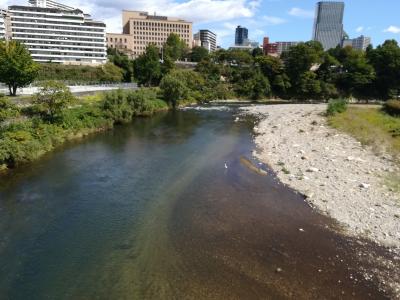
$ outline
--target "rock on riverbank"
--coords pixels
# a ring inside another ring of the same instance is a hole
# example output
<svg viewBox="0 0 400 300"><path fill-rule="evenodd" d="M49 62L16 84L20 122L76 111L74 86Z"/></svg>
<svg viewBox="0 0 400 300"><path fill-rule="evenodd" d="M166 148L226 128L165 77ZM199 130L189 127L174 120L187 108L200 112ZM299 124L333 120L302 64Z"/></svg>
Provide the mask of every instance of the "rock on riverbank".
<svg viewBox="0 0 400 300"><path fill-rule="evenodd" d="M349 234L366 237L382 245L400 248L400 196L384 185L384 178L392 172L400 172L399 168L394 163L389 155L376 155L369 149L364 147L353 138L329 127L323 114L326 109L326 105L276 105L272 106L255 106L244 108L246 112L257 115L260 119L260 123L255 127L256 136L255 140L258 150L255 154L257 158L266 163L275 171L282 182L307 196L307 203L342 223Z"/></svg>

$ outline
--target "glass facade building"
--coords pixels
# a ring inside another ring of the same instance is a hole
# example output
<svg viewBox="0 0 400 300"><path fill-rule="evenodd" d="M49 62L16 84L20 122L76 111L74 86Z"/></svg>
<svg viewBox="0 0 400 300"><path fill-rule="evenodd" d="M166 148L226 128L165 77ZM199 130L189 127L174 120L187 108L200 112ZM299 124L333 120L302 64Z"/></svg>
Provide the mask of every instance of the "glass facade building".
<svg viewBox="0 0 400 300"><path fill-rule="evenodd" d="M240 46L245 44L246 41L248 41L248 29L244 27L239 26L236 28L235 39L235 45L236 45Z"/></svg>
<svg viewBox="0 0 400 300"><path fill-rule="evenodd" d="M344 35L343 23L344 9L344 2L331 2L323 1L323 2L317 2L315 20L313 34L313 40L318 41L322 44L325 50L331 49L341 45Z"/></svg>

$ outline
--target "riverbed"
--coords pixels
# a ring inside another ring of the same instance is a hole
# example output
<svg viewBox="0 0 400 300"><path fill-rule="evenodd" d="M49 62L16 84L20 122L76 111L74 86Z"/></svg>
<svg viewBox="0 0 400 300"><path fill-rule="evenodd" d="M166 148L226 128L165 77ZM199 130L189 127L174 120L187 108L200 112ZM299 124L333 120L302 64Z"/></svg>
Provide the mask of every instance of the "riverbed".
<svg viewBox="0 0 400 300"><path fill-rule="evenodd" d="M301 195L282 184L271 169L253 158L253 128L256 120L249 116L238 119L236 108L220 107L162 113L147 119L137 119L131 124L90 137L79 143L72 142L30 165L13 171L0 180L0 298L9 299L297 299L345 298L366 299L387 299L394 296L373 270L388 274L392 271L385 265L380 265L370 258L390 259L392 255L387 249L366 241L340 235L340 224L312 209Z"/></svg>

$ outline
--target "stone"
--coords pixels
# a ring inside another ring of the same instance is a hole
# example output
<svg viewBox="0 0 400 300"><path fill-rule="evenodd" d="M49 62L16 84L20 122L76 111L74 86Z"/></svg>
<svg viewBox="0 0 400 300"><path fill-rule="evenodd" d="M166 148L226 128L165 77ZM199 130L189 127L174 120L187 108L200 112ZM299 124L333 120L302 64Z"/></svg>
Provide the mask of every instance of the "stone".
<svg viewBox="0 0 400 300"><path fill-rule="evenodd" d="M365 183L361 183L359 186L360 188L367 189L370 187L370 184Z"/></svg>

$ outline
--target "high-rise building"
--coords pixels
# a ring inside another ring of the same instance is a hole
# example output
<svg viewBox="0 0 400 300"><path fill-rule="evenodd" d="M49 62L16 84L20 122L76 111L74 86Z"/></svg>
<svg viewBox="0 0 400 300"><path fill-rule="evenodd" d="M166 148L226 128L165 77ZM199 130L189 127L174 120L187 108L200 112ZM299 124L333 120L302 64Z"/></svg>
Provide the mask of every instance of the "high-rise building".
<svg viewBox="0 0 400 300"><path fill-rule="evenodd" d="M167 40L168 36L172 33L176 33L186 44L188 48L192 48L193 42L192 23L178 18L173 18L165 16L150 15L146 12L136 11L128 11L124 10L122 13L122 17L123 33L107 33L107 38L106 38L108 47L117 49L127 54L132 57L136 57L144 53L148 45L152 44L161 48Z"/></svg>
<svg viewBox="0 0 400 300"><path fill-rule="evenodd" d="M324 49L327 50L341 45L344 35L343 21L344 11L344 2L333 2L323 1L317 3L316 7L316 11L314 27L313 32L313 40L318 41L322 44Z"/></svg>
<svg viewBox="0 0 400 300"><path fill-rule="evenodd" d="M237 26L235 34L235 45L240 46L245 45L246 41L248 41L248 29L244 27L238 26Z"/></svg>
<svg viewBox="0 0 400 300"><path fill-rule="evenodd" d="M194 34L194 45L202 47L206 49L210 52L212 52L216 50L216 34L212 32L209 30L200 30L198 33Z"/></svg>
<svg viewBox="0 0 400 300"><path fill-rule="evenodd" d="M52 1L40 0L29 0L30 6L25 6L15 5L9 6L6 12L5 23L5 34L7 39L19 41L24 44L30 52L33 59L38 62L51 62L73 64L101 64L107 61L105 38L105 30L106 26L104 22L92 20L89 15L85 14L80 10Z"/></svg>
<svg viewBox="0 0 400 300"><path fill-rule="evenodd" d="M352 39L344 39L342 45L343 47L350 46L355 49L365 51L370 44L371 46L371 39L370 37L366 37L362 35L360 37Z"/></svg>

